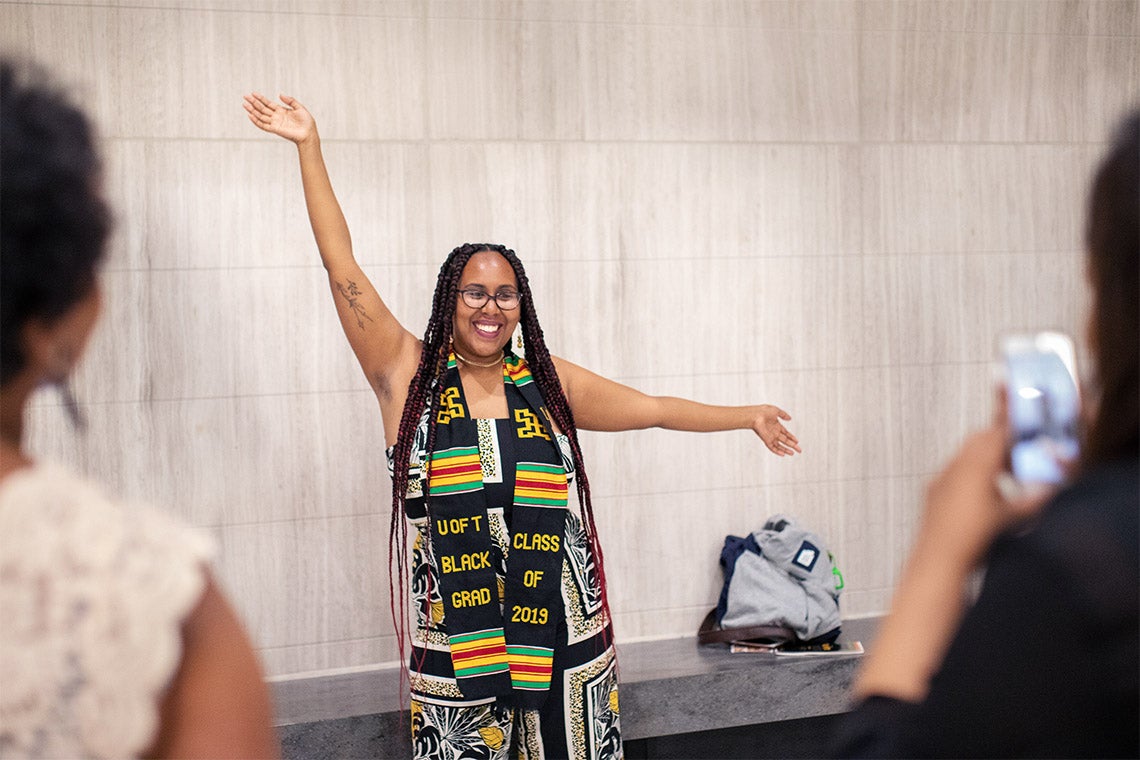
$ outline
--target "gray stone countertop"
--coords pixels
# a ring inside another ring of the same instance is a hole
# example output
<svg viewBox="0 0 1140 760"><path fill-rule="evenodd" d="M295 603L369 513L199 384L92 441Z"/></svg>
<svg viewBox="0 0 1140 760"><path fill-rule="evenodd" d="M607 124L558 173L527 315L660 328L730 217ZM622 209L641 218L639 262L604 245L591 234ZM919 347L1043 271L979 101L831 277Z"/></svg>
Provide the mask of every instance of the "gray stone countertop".
<svg viewBox="0 0 1140 760"><path fill-rule="evenodd" d="M856 655L837 655L790 657L766 653L732 653L726 645L700 646L694 637L619 645L620 701L623 739L636 739L842 713L848 709L850 688L862 658ZM880 619L876 618L844 621L841 641L860 641L866 649Z"/></svg>
<svg viewBox="0 0 1140 760"><path fill-rule="evenodd" d="M724 645L699 646L694 636L619 645L620 703L623 739L635 739L841 713L848 708L850 687L862 658L858 656L787 657L764 653L733 653ZM279 680L273 683L278 727L374 715L403 728L407 707L400 686L400 672L395 668ZM876 618L844 620L841 641L859 640L867 648L880 619Z"/></svg>

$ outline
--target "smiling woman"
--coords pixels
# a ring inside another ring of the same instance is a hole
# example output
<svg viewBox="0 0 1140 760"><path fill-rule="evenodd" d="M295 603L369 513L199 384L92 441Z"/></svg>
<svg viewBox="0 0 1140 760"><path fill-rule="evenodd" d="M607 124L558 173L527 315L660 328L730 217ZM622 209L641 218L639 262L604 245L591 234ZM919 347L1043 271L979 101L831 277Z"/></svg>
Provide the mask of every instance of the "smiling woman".
<svg viewBox="0 0 1140 760"><path fill-rule="evenodd" d="M395 319L353 256L350 234L325 168L315 121L300 102L284 95L278 103L254 92L243 103L253 125L296 143L309 218L345 334L380 403L393 479L390 568L394 617L402 650L410 626L413 753L418 757L539 757L614 758L622 755L613 642L603 564L578 430L620 431L656 427L697 432L750 429L779 457L800 452L798 441L782 424L790 415L772 405L714 406L678 398L650 396L591 372L548 352L524 267L513 251L499 244L466 244L453 249L439 271L427 330L418 339ZM570 482L575 484L581 516L568 509ZM408 524L415 529L409 568L405 564ZM521 334L521 355L511 343L517 328ZM410 592L414 622L402 601Z"/></svg>

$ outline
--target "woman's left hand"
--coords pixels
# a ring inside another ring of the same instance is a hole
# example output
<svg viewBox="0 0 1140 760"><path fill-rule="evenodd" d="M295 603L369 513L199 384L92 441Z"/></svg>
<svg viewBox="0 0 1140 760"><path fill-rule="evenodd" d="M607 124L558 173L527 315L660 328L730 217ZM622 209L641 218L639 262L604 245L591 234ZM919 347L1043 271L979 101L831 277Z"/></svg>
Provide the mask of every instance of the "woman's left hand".
<svg viewBox="0 0 1140 760"><path fill-rule="evenodd" d="M757 413L751 424L752 429L772 452L779 456L789 456L798 453L802 453L797 438L782 424L781 420L791 420L790 414L777 407L765 404L757 407Z"/></svg>
<svg viewBox="0 0 1140 760"><path fill-rule="evenodd" d="M1036 515L1053 494L1056 488L1046 487L1003 494L1000 486L1002 479L1010 477L1004 471L1008 457L1008 430L1004 421L1003 406L999 405L999 412L992 425L969 436L952 460L927 486L926 505L920 535L942 555L968 570L978 565L998 534Z"/></svg>

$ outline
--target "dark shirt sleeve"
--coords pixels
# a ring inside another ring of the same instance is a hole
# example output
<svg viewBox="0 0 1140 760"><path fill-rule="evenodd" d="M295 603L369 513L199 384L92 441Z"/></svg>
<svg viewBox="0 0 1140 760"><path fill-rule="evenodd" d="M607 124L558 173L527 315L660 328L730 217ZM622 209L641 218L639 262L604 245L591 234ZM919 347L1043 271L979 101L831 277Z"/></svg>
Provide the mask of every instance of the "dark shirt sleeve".
<svg viewBox="0 0 1140 760"><path fill-rule="evenodd" d="M1079 671L1076 661L1065 652L1070 648L1072 631L1064 632L1066 618L1073 607L1050 582L1049 570L1022 558L1015 562L992 565L977 604L968 611L924 702L913 704L883 697L870 698L845 718L841 744L835 753L842 757L986 757L1034 754L1028 750L1016 751L1026 734L1035 747L1042 716L1054 712L1041 701L1053 701L1057 697L1055 684L1051 694L1040 691L1047 681L1065 682L1061 671Z"/></svg>
<svg viewBox="0 0 1140 760"><path fill-rule="evenodd" d="M1136 567L1134 558L1113 551L1121 536L1109 536L1095 527L1077 523L1027 538L1006 538L995 545L982 593L966 615L924 702L913 704L883 697L868 698L843 720L833 754L843 757L1137 757Z"/></svg>
<svg viewBox="0 0 1140 760"><path fill-rule="evenodd" d="M902 733L894 729L903 721L908 721L916 705L893 698L881 696L871 696L859 704L854 711L841 720L833 743L832 756L846 758L893 758L913 756L913 751L904 746Z"/></svg>

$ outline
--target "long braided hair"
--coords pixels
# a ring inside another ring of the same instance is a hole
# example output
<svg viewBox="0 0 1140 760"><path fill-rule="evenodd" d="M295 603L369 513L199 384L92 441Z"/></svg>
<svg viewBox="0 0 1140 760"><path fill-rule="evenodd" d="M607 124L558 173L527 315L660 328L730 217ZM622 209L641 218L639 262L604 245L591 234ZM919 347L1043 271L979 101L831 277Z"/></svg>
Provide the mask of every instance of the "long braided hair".
<svg viewBox="0 0 1140 760"><path fill-rule="evenodd" d="M525 360L553 421L568 438L576 474L576 485L581 514L600 586L603 615L612 623L606 591L603 555L596 528L588 480L572 412L559 380L539 323L525 269L513 250L497 244L467 243L453 249L440 268L428 324L424 334L420 361L409 386L393 454L392 512L390 528L389 583L391 611L397 634L401 662L406 666L404 654L405 633L408 629L408 606L405 601L409 583L406 555L407 527L404 517L409 477L409 464L416 432L426 408L428 412L427 452L434 448L441 389L438 385L446 369L450 351L459 284L465 266L474 254L486 251L499 253L513 267L520 296L520 321L525 349ZM430 516L429 495L424 488L425 509ZM429 456L424 468L431 468ZM426 482L429 474L426 470L422 475ZM430 609L426 617L431 625Z"/></svg>

